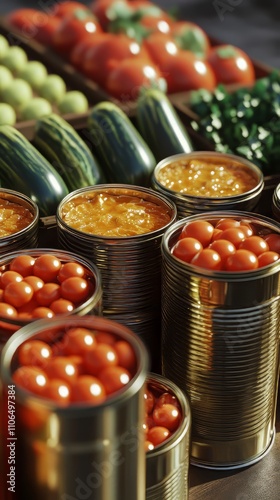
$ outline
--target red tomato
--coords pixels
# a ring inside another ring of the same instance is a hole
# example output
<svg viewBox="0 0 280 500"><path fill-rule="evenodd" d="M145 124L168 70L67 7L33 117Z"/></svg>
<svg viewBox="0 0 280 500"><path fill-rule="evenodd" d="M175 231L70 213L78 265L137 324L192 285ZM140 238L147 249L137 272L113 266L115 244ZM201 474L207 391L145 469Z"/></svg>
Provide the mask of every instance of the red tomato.
<svg viewBox="0 0 280 500"><path fill-rule="evenodd" d="M45 372L41 368L33 366L21 366L15 370L12 377L14 382L23 388L37 395L42 395L48 382L48 378Z"/></svg>
<svg viewBox="0 0 280 500"><path fill-rule="evenodd" d="M199 26L195 23L184 20L173 22L171 29L171 34L179 47L184 50L190 51L194 53L199 57L204 57L208 54L210 47L210 42L208 37L205 31Z"/></svg>
<svg viewBox="0 0 280 500"><path fill-rule="evenodd" d="M212 91L216 88L216 77L209 63L199 58L193 53L189 51L184 51L182 50L172 58L169 59L164 76L167 82L168 93L182 92L201 89Z"/></svg>
<svg viewBox="0 0 280 500"><path fill-rule="evenodd" d="M4 302L0 302L0 317L4 318L8 318L13 319L17 317L18 313L17 314L17 309L15 308L11 305Z"/></svg>
<svg viewBox="0 0 280 500"><path fill-rule="evenodd" d="M34 296L34 294L32 298L29 302L28 302L22 306L17 308L18 314L18 318L24 320L28 320L32 319L34 309L38 307L38 304Z"/></svg>
<svg viewBox="0 0 280 500"><path fill-rule="evenodd" d="M39 28L34 36L35 39L40 43L45 46L51 46L54 35L58 28L60 24L60 19L56 17L48 16L45 23L41 26Z"/></svg>
<svg viewBox="0 0 280 500"><path fill-rule="evenodd" d="M76 44L75 44L70 53L69 60L73 66L74 66L78 69L86 74L86 64L88 55L94 46L98 44L107 35L104 33L89 33L84 37Z"/></svg>
<svg viewBox="0 0 280 500"><path fill-rule="evenodd" d="M196 239L191 237L187 237L178 240L172 249L172 252L174 256L181 260L185 262L190 262L195 255L203 249L203 247L199 240Z"/></svg>
<svg viewBox="0 0 280 500"><path fill-rule="evenodd" d="M103 385L98 378L88 375L80 375L72 384L72 402L87 402L93 404L101 404L106 398L106 394L105 389Z"/></svg>
<svg viewBox="0 0 280 500"><path fill-rule="evenodd" d="M10 262L9 269L18 273L22 276L25 277L29 275L32 275L33 271L33 266L35 262L35 258L31 256L27 255L19 255L16 257Z"/></svg>
<svg viewBox="0 0 280 500"><path fill-rule="evenodd" d="M28 340L21 345L18 349L17 354L18 352L18 358L20 365L28 365L39 366L43 367L46 363L52 356L52 350L50 346L46 342L39 340Z"/></svg>
<svg viewBox="0 0 280 500"><path fill-rule="evenodd" d="M28 276L27 275L24 279L25 282L29 284L32 288L34 292L35 292L42 288L44 284L44 281L40 278L36 276L32 275Z"/></svg>
<svg viewBox="0 0 280 500"><path fill-rule="evenodd" d="M77 355L83 354L87 351L95 348L96 344L95 336L91 331L86 328L80 327L73 327L68 330L64 336L64 350L66 354L79 354Z"/></svg>
<svg viewBox="0 0 280 500"><path fill-rule="evenodd" d="M98 343L94 349L86 351L84 354L84 359L85 367L88 373L94 376L99 375L100 371L109 366L116 366L118 363L118 357L114 347L106 344Z"/></svg>
<svg viewBox="0 0 280 500"><path fill-rule="evenodd" d="M139 95L140 90L144 87L157 87L163 89L166 87L165 82L160 71L156 66L145 59L137 58L129 58L119 62L119 63L115 68L111 70L105 83L106 92L123 102L130 101L134 101Z"/></svg>
<svg viewBox="0 0 280 500"><path fill-rule="evenodd" d="M219 220L215 226L215 229L224 230L233 227L239 227L240 225L240 221L230 218L223 218Z"/></svg>
<svg viewBox="0 0 280 500"><path fill-rule="evenodd" d="M33 38L37 36L40 29L44 27L48 22L49 18L48 14L40 10L31 8L24 8L20 9L17 9L9 14L7 17L7 21L14 27L20 30L21 35L27 38Z"/></svg>
<svg viewBox="0 0 280 500"><path fill-rule="evenodd" d="M178 427L181 419L181 413L177 406L167 403L157 407L153 411L153 418L156 425L165 427L171 431L175 431Z"/></svg>
<svg viewBox="0 0 280 500"><path fill-rule="evenodd" d="M155 446L159 445L162 443L171 436L171 431L168 429L162 426L155 426L151 428L150 428L147 434L147 440L151 442Z"/></svg>
<svg viewBox="0 0 280 500"><path fill-rule="evenodd" d="M240 244L246 237L245 233L239 228L241 227L230 227L224 230L216 236L216 240L223 239L231 242L237 248L238 248Z"/></svg>
<svg viewBox="0 0 280 500"><path fill-rule="evenodd" d="M110 345L114 345L116 341L116 339L115 335L112 334L107 332L97 331L95 334L95 338L96 342L100 343L104 343Z"/></svg>
<svg viewBox="0 0 280 500"><path fill-rule="evenodd" d="M247 238L241 242L238 248L241 249L245 249L249 250L258 256L264 252L267 252L269 249L268 243L262 238L260 236L254 235Z"/></svg>
<svg viewBox="0 0 280 500"><path fill-rule="evenodd" d="M44 397L50 399L55 402L61 404L66 404L70 402L70 396L71 390L70 385L66 382L62 380L58 379L50 379L46 385L45 389L42 395Z"/></svg>
<svg viewBox="0 0 280 500"><path fill-rule="evenodd" d="M171 404L176 407L179 408L180 408L180 404L176 396L175 395L168 392L163 392L158 398L156 402L156 407L160 407L163 405L167 404Z"/></svg>
<svg viewBox="0 0 280 500"><path fill-rule="evenodd" d="M60 289L61 293L61 297L74 303L77 304L86 300L89 296L92 290L91 285L88 280L75 276L65 279L61 284Z"/></svg>
<svg viewBox="0 0 280 500"><path fill-rule="evenodd" d="M17 308L18 308L28 303L32 298L34 293L32 288L29 284L24 281L18 282L12 282L7 285L4 291L3 297L5 302Z"/></svg>
<svg viewBox="0 0 280 500"><path fill-rule="evenodd" d="M1 281L1 285L4 289L6 287L11 283L17 283L22 281L23 279L22 275L15 271L9 270L3 272L0 279Z"/></svg>
<svg viewBox="0 0 280 500"><path fill-rule="evenodd" d="M256 255L252 252L248 250L244 249L237 249L235 253L228 257L225 266L227 271L231 271L235 272L242 271L253 270L258 268L258 259Z"/></svg>
<svg viewBox="0 0 280 500"><path fill-rule="evenodd" d="M148 452L153 450L154 449L154 445L151 441L145 440L144 445L145 452Z"/></svg>
<svg viewBox="0 0 280 500"><path fill-rule="evenodd" d="M71 14L62 19L53 37L52 42L53 47L59 52L68 57L70 54L74 46L90 33L98 33L102 31L102 29L97 20L90 12L89 10L81 9L77 9Z"/></svg>
<svg viewBox="0 0 280 500"><path fill-rule="evenodd" d="M276 252L276 253L280 254L280 235L275 233L270 233L268 234L263 236L263 237L268 244L269 246L269 250Z"/></svg>
<svg viewBox="0 0 280 500"><path fill-rule="evenodd" d="M58 378L71 384L75 380L77 379L78 375L78 369L75 363L74 363L66 356L55 356L49 360L45 367L45 371L50 379Z"/></svg>
<svg viewBox="0 0 280 500"><path fill-rule="evenodd" d="M61 298L58 299L53 301L49 306L50 309L56 314L64 314L71 313L75 308L74 304L71 301Z"/></svg>
<svg viewBox="0 0 280 500"><path fill-rule="evenodd" d="M220 256L222 261L222 268L224 268L227 258L234 253L235 253L236 249L232 242L222 239L218 239L209 244L209 248L216 251Z"/></svg>
<svg viewBox="0 0 280 500"><path fill-rule="evenodd" d="M109 10L116 1L117 0L95 0L91 3L90 8L91 10L98 20L103 29L106 30L110 20L109 15L110 17L110 10ZM125 5L127 2L124 0L121 1Z"/></svg>
<svg viewBox="0 0 280 500"><path fill-rule="evenodd" d="M89 10L87 6L82 4L81 2L75 1L67 1L67 0L62 2L54 4L54 6L51 11L51 15L54 16L61 18L65 18L67 15L71 14L77 10L83 9L84 10Z"/></svg>
<svg viewBox="0 0 280 500"><path fill-rule="evenodd" d="M54 316L54 312L50 309L46 307L42 306L38 306L32 310L32 318L35 319L50 319Z"/></svg>
<svg viewBox="0 0 280 500"><path fill-rule="evenodd" d="M242 50L232 45L219 45L211 48L207 60L214 72L218 83L227 84L232 84L236 83L244 85L252 85L255 81L255 72L253 64L249 56Z"/></svg>
<svg viewBox="0 0 280 500"><path fill-rule="evenodd" d="M222 260L219 254L215 250L208 248L204 248L202 251L195 255L193 259L191 260L191 264L205 269L214 270L220 270L222 267Z"/></svg>
<svg viewBox="0 0 280 500"><path fill-rule="evenodd" d="M146 37L143 42L144 47L146 48L152 61L159 67L162 72L165 72L170 59L180 51L176 43L169 34L165 34L154 32Z"/></svg>
<svg viewBox="0 0 280 500"><path fill-rule="evenodd" d="M259 255L258 258L259 267L263 267L271 264L279 260L280 257L278 253L272 251L268 251Z"/></svg>
<svg viewBox="0 0 280 500"><path fill-rule="evenodd" d="M55 283L46 283L36 293L35 297L37 302L39 306L42 306L49 307L52 302L59 299L61 295L60 289L60 285Z"/></svg>
<svg viewBox="0 0 280 500"><path fill-rule="evenodd" d="M110 395L126 386L129 382L131 378L131 375L128 370L120 366L107 366L101 370L99 374L99 378L105 389L107 395Z"/></svg>
<svg viewBox="0 0 280 500"><path fill-rule="evenodd" d="M137 363L136 356L134 350L131 345L127 341L123 340L119 340L114 344L114 348L117 354L117 356L119 361L119 365L128 370L129 372L134 374L137 368Z"/></svg>
<svg viewBox="0 0 280 500"><path fill-rule="evenodd" d="M185 224L181 232L179 239L189 237L197 239L202 245L204 247L208 246L212 239L214 230L214 226L206 220L195 220Z"/></svg>
<svg viewBox="0 0 280 500"><path fill-rule="evenodd" d="M36 258L33 269L33 274L38 277L42 279L45 283L50 282L54 282L56 279L59 271L62 265L61 261L55 256L50 254L42 254Z"/></svg>
<svg viewBox="0 0 280 500"><path fill-rule="evenodd" d="M246 238L250 237L254 235L254 230L250 225L250 224L240 222L240 226L239 227L244 233L246 237Z"/></svg>
<svg viewBox="0 0 280 500"><path fill-rule="evenodd" d="M63 264L61 268L59 270L57 277L59 282L63 282L66 279L74 276L82 278L85 276L85 270L83 266L77 262L68 262L64 264Z"/></svg>
<svg viewBox="0 0 280 500"><path fill-rule="evenodd" d="M155 398L151 390L146 389L144 395L145 407L147 414L151 414L153 410L155 402Z"/></svg>
<svg viewBox="0 0 280 500"><path fill-rule="evenodd" d="M169 34L171 32L171 28L173 23L173 19L166 13L162 11L160 11L158 16L150 15L148 12L141 17L139 21L139 24L144 27L149 31L155 33Z"/></svg>

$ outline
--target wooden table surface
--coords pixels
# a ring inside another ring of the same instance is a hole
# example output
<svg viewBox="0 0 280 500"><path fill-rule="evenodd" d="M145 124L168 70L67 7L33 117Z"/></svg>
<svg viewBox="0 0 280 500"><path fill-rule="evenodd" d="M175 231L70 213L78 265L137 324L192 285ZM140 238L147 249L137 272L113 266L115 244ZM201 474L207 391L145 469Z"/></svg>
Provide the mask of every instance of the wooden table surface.
<svg viewBox="0 0 280 500"><path fill-rule="evenodd" d="M219 471L206 469L190 465L190 483L189 500L280 500L280 401L278 396L278 407L276 427L276 437L273 445L269 453L258 462L248 467L229 471Z"/></svg>

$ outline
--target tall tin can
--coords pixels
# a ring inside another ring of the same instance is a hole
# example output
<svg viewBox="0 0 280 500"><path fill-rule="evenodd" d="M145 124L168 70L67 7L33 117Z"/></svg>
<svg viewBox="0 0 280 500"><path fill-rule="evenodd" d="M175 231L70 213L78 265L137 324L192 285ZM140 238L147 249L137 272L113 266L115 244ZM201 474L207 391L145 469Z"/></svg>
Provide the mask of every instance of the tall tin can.
<svg viewBox="0 0 280 500"><path fill-rule="evenodd" d="M150 391L163 394L169 394L178 401L181 414L181 420L179 425L172 435L165 442L146 453L146 500L188 500L189 496L189 473L190 451L191 419L191 413L190 406L185 394L170 380L158 374L150 373L147 378L147 386Z"/></svg>
<svg viewBox="0 0 280 500"><path fill-rule="evenodd" d="M192 410L192 433L191 462L202 467L228 469L247 466L261 459L270 449L274 441L276 405L279 375L280 276L280 260L252 271L232 272L207 270L182 261L175 257L171 250L186 222L202 219L215 224L221 218L233 218L252 225L263 235L270 233L280 234L280 225L271 219L246 212L210 212L181 219L166 231L162 243L163 263L162 332L162 364L163 374L174 382L188 395Z"/></svg>
<svg viewBox="0 0 280 500"><path fill-rule="evenodd" d="M73 316L49 321L41 320L20 330L7 342L2 353L1 379L2 383L2 413L3 417L2 434L2 449L6 455L3 459L6 466L5 499L16 498L9 488L9 477L15 480L15 490L17 500L28 498L35 500L65 500L85 498L89 500L145 500L145 456L143 431L144 413L144 391L148 365L148 358L146 348L139 338L124 326L105 318L94 316ZM134 352L136 361L134 373L129 382L121 389L111 394L100 404L87 402L60 404L24 389L13 381L13 374L17 361L17 350L25 341L39 339L54 346L63 344L63 337L67 330L75 327L88 329L96 333L109 334L121 340L129 343ZM16 457L15 473L11 467L9 443L14 443L13 453ZM11 420L11 409L13 393L13 408L16 426ZM9 439L12 428L14 433L13 439Z"/></svg>

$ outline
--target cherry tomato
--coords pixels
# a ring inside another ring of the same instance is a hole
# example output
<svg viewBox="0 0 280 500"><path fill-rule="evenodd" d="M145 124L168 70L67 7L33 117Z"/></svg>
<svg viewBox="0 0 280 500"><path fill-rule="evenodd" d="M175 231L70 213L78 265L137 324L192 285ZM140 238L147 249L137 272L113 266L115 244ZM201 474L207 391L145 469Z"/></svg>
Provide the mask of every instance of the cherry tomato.
<svg viewBox="0 0 280 500"><path fill-rule="evenodd" d="M85 276L85 270L83 266L77 262L68 262L64 264L63 264L58 273L57 277L59 282L63 282L66 279L74 276L82 278Z"/></svg>
<svg viewBox="0 0 280 500"><path fill-rule="evenodd" d="M225 266L227 271L236 271L234 272L242 271L253 270L258 268L258 259L256 255L252 252L248 250L244 249L237 249L235 253L229 256L226 262Z"/></svg>
<svg viewBox="0 0 280 500"><path fill-rule="evenodd" d="M227 258L234 253L235 253L236 249L234 245L230 241L222 239L218 239L209 244L209 248L216 251L220 255L222 262L222 268L224 268Z"/></svg>
<svg viewBox="0 0 280 500"><path fill-rule="evenodd" d="M38 304L34 296L35 295L33 295L32 299L28 302L22 306L17 308L18 314L18 318L24 320L29 320L33 318L33 313L34 309L38 307Z"/></svg>
<svg viewBox="0 0 280 500"><path fill-rule="evenodd" d="M153 410L153 418L156 425L159 426L165 427L171 431L175 431L178 427L181 419L181 413L178 408L172 404L166 403L161 406L157 407Z"/></svg>
<svg viewBox="0 0 280 500"><path fill-rule="evenodd" d="M36 292L44 286L44 281L40 278L36 276L30 275L31 276L26 276L24 279L24 281L30 285L34 292Z"/></svg>
<svg viewBox="0 0 280 500"><path fill-rule="evenodd" d="M214 270L220 270L222 267L222 260L219 254L215 250L208 248L204 248L202 251L195 255L193 259L191 260L191 264L205 269Z"/></svg>
<svg viewBox="0 0 280 500"><path fill-rule="evenodd" d="M146 389L144 395L145 406L147 414L151 414L153 410L155 402L155 398L151 390Z"/></svg>
<svg viewBox="0 0 280 500"><path fill-rule="evenodd" d="M152 33L144 39L143 44L147 50L151 59L159 68L163 73L166 71L166 68L170 58L171 58L179 52L179 49L176 43L170 35L155 32Z"/></svg>
<svg viewBox="0 0 280 500"><path fill-rule="evenodd" d="M42 306L38 306L32 310L32 318L35 319L35 318L38 319L50 319L54 316L54 312L49 308Z"/></svg>
<svg viewBox="0 0 280 500"><path fill-rule="evenodd" d="M52 356L52 350L50 346L46 342L39 340L28 340L21 345L18 349L18 358L20 365L30 365L43 367L46 363Z"/></svg>
<svg viewBox="0 0 280 500"><path fill-rule="evenodd" d="M219 220L215 226L215 229L223 230L234 227L240 227L240 221L230 218L223 218Z"/></svg>
<svg viewBox="0 0 280 500"><path fill-rule="evenodd" d="M59 299L61 295L60 290L60 285L56 283L54 283L48 282L50 283L45 283L42 288L39 289L36 293L35 297L37 301L39 306L49 307L52 302Z"/></svg>
<svg viewBox="0 0 280 500"><path fill-rule="evenodd" d="M25 277L29 275L32 275L33 271L33 266L35 262L35 258L31 256L27 255L19 255L13 259L10 263L9 265L9 269L18 273L23 277Z"/></svg>
<svg viewBox="0 0 280 500"><path fill-rule="evenodd" d="M145 440L144 445L145 452L148 452L153 450L155 446L154 445L151 441Z"/></svg>
<svg viewBox="0 0 280 500"><path fill-rule="evenodd" d="M76 366L78 371L78 375L82 375L86 374L83 357L80 355L76 355L76 354L74 355L68 355L68 360Z"/></svg>
<svg viewBox="0 0 280 500"><path fill-rule="evenodd" d="M3 296L5 302L17 308L22 306L28 303L32 298L34 292L32 288L29 284L24 281L18 282L12 282L8 284L5 288Z"/></svg>
<svg viewBox="0 0 280 500"><path fill-rule="evenodd" d="M214 226L206 220L195 220L197 221L192 221L185 224L181 232L179 239L190 237L197 239L201 243L204 248L211 242L214 230Z"/></svg>
<svg viewBox="0 0 280 500"><path fill-rule="evenodd" d="M84 359L85 367L88 373L96 377L100 372L100 371L109 366L116 366L118 363L118 359L117 354L115 350L112 346L106 344L98 343L95 348L84 353Z"/></svg>
<svg viewBox="0 0 280 500"><path fill-rule="evenodd" d="M121 389L128 384L131 378L131 375L128 370L120 366L107 366L101 370L99 374L99 378L105 389L106 395L110 395L117 391Z"/></svg>
<svg viewBox="0 0 280 500"><path fill-rule="evenodd" d="M156 402L156 407L159 407L165 404L170 404L178 408L180 408L180 404L176 396L175 395L168 392L163 392L158 398Z"/></svg>
<svg viewBox="0 0 280 500"><path fill-rule="evenodd" d="M72 302L76 304L86 300L89 296L91 291L91 287L89 281L83 278L75 277L76 276L65 279L62 283L60 287L61 293L61 297Z"/></svg>
<svg viewBox="0 0 280 500"><path fill-rule="evenodd" d="M100 343L104 343L110 345L114 345L116 341L116 336L110 333L101 331L97 331L96 333L95 331L95 338L96 342Z"/></svg>
<svg viewBox="0 0 280 500"><path fill-rule="evenodd" d="M86 351L94 349L96 346L96 340L94 335L91 331L86 328L80 327L73 327L68 330L64 336L64 350L66 354L84 354Z"/></svg>
<svg viewBox="0 0 280 500"><path fill-rule="evenodd" d="M241 223L239 227L244 233L246 238L248 238L254 235L254 229L248 224Z"/></svg>
<svg viewBox="0 0 280 500"><path fill-rule="evenodd" d="M51 15L54 16L61 18L65 18L67 15L71 14L77 10L83 9L88 11L88 7L80 2L76 1L69 1L67 0L59 3L55 3L51 11Z"/></svg>
<svg viewBox="0 0 280 500"><path fill-rule="evenodd" d="M48 382L48 378L45 372L41 368L33 366L21 366L15 370L12 377L14 382L23 388L37 395L42 395Z"/></svg>
<svg viewBox="0 0 280 500"><path fill-rule="evenodd" d="M135 353L131 345L127 341L123 340L119 340L114 344L114 348L116 352L118 359L119 365L126 369L131 373L135 373L137 366L137 362Z"/></svg>
<svg viewBox="0 0 280 500"><path fill-rule="evenodd" d="M170 58L165 70L164 77L166 80L168 93L182 92L201 89L212 91L216 88L216 78L213 70L207 61L199 58L193 53L189 51L184 51L182 50L172 58Z"/></svg>
<svg viewBox="0 0 280 500"><path fill-rule="evenodd" d="M17 272L10 270L6 270L8 271L3 272L0 279L1 279L1 285L4 289L8 284L13 283L17 283L23 280L23 279L22 275Z"/></svg>
<svg viewBox="0 0 280 500"><path fill-rule="evenodd" d="M74 363L66 356L56 356L51 358L45 367L45 371L50 379L58 378L71 384L71 382L77 379L78 375L78 369L75 363Z"/></svg>
<svg viewBox="0 0 280 500"><path fill-rule="evenodd" d="M273 251L279 254L280 254L280 235L275 233L270 233L264 236L263 237L268 244L269 246L269 250Z"/></svg>
<svg viewBox="0 0 280 500"><path fill-rule="evenodd" d="M59 379L50 379L46 385L45 389L42 395L44 397L50 399L55 402L61 404L66 404L70 402L70 399L71 389L69 384L63 380Z"/></svg>
<svg viewBox="0 0 280 500"><path fill-rule="evenodd" d="M173 25L173 21L171 17L166 13L162 11L161 13L160 11L158 16L148 15L150 14L143 15L139 21L140 26L146 28L148 32L164 34L169 34L171 31L171 26Z"/></svg>
<svg viewBox="0 0 280 500"><path fill-rule="evenodd" d="M60 23L60 19L49 15L50 16L46 16L44 24L41 24L38 28L35 34L34 35L35 40L40 43L46 47L52 45L52 41L55 33L59 27Z"/></svg>
<svg viewBox="0 0 280 500"><path fill-rule="evenodd" d="M280 257L279 254L273 251L266 251L258 256L258 261L259 267L263 267L271 264L279 260Z"/></svg>
<svg viewBox="0 0 280 500"><path fill-rule="evenodd" d="M17 317L18 313L17 314L17 309L15 308L11 305L4 302L0 302L0 317L4 318L8 318L13 319Z"/></svg>
<svg viewBox="0 0 280 500"><path fill-rule="evenodd" d="M171 26L171 34L175 40L180 49L191 51L199 57L206 57L210 49L210 42L209 38L204 30L199 26L195 23L189 21L183 20L179 20L174 22Z"/></svg>
<svg viewBox="0 0 280 500"><path fill-rule="evenodd" d="M171 436L171 431L168 429L162 426L155 426L150 429L149 430L147 434L147 440L151 442L154 446L158 446Z"/></svg>
<svg viewBox="0 0 280 500"><path fill-rule="evenodd" d="M260 236L254 235L247 238L241 242L238 248L241 249L245 249L249 250L258 256L264 252L270 251L269 250L269 246L267 242L262 238Z"/></svg>
<svg viewBox="0 0 280 500"><path fill-rule="evenodd" d="M48 14L40 10L31 8L20 8L22 9L17 9L8 14L7 19L9 24L21 31L21 35L27 38L32 38L36 37L38 33L43 26L48 23L49 18Z"/></svg>
<svg viewBox="0 0 280 500"><path fill-rule="evenodd" d="M33 269L33 274L38 277L42 279L45 283L52 282L56 281L57 276L60 269L62 265L61 261L56 256L49 254L42 254L36 258Z"/></svg>
<svg viewBox="0 0 280 500"><path fill-rule="evenodd" d="M191 237L184 237L186 238L179 239L176 243L172 249L172 252L174 256L181 260L185 262L190 262L195 255L203 249L203 247L199 240L196 239Z"/></svg>
<svg viewBox="0 0 280 500"><path fill-rule="evenodd" d="M238 248L240 244L246 237L245 233L239 228L241 227L229 227L217 235L215 241L221 239L229 241L237 248Z"/></svg>
<svg viewBox="0 0 280 500"><path fill-rule="evenodd" d="M102 403L106 398L106 394L105 389L103 385L98 378L88 375L80 375L77 379L72 385L72 402L88 402L92 404L96 404L97 405Z"/></svg>
<svg viewBox="0 0 280 500"><path fill-rule="evenodd" d="M71 301L61 298L58 299L53 301L49 306L50 309L56 314L65 314L73 312L73 311L75 308L74 304Z"/></svg>
<svg viewBox="0 0 280 500"><path fill-rule="evenodd" d="M99 43L104 38L105 34L103 33L89 33L78 42L78 43L74 45L70 53L69 60L73 66L74 66L78 69L86 74L86 70L85 67L87 59L88 55L93 47Z"/></svg>
<svg viewBox="0 0 280 500"><path fill-rule="evenodd" d="M227 84L233 84L235 83L245 85L252 85L255 81L255 73L254 66L249 56L239 48L232 45L219 45L211 48L207 60L214 72L218 83Z"/></svg>

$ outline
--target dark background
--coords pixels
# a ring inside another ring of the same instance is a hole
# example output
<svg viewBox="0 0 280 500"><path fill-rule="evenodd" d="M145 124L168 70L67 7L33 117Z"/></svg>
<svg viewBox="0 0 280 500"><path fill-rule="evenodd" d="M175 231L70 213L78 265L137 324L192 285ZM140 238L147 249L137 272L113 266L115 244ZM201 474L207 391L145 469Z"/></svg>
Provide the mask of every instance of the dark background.
<svg viewBox="0 0 280 500"><path fill-rule="evenodd" d="M280 9L279 0L158 0L153 2L167 10L177 10L180 17L196 22L210 34L224 42L235 44L244 50L254 59L280 69ZM27 7L38 8L43 10L58 2L58 0L0 0L0 15L20 7ZM92 2L84 0L82 3L88 5Z"/></svg>

